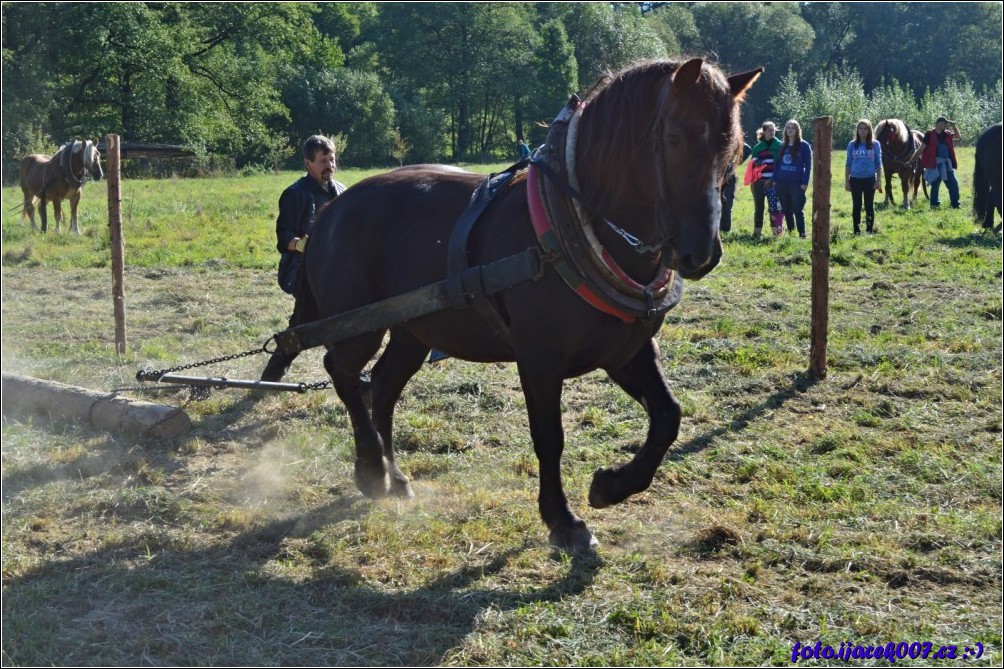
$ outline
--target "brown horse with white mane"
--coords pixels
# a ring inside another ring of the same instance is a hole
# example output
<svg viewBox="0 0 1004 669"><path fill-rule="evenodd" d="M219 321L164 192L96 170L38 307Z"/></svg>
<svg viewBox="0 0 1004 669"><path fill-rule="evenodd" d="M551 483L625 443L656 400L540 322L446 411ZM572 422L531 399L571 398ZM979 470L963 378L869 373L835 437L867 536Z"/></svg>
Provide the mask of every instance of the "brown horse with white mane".
<svg viewBox="0 0 1004 669"><path fill-rule="evenodd" d="M903 193L903 209L909 209L914 203L922 186L926 197L927 190L922 178L923 172L920 166L920 158L916 152L923 140L923 134L919 131L910 129L905 122L899 119L887 119L879 122L875 127L875 139L880 143L882 152L882 165L885 176L886 188L885 205L896 205L892 189L892 181L894 174L900 177Z"/></svg>
<svg viewBox="0 0 1004 669"><path fill-rule="evenodd" d="M34 216L36 198L40 201L41 232L47 232L47 220L46 203L52 202L57 233L62 220L61 201L68 198L71 206L71 231L79 234L77 219L77 209L85 179L89 176L97 181L103 177L99 151L95 142L78 140L64 144L53 157L39 154L26 155L20 162L20 183L24 198L22 215L30 219L33 232L36 228Z"/></svg>
<svg viewBox="0 0 1004 669"><path fill-rule="evenodd" d="M324 364L350 417L356 445L355 484L366 496L412 496L409 482L396 463L392 439L393 409L408 380L420 369L433 346L455 358L479 362L517 362L539 467L539 511L555 546L584 548L597 543L584 522L572 511L562 488L560 463L564 440L560 406L563 381L601 368L646 410L650 419L647 440L629 463L596 472L588 500L596 509L612 505L646 489L679 430L681 411L662 374L654 336L682 290L682 279L698 279L714 269L723 254L718 229L723 179L740 146L739 101L762 70L730 76L695 58L687 62L653 61L629 68L598 84L584 101L573 98L554 122L548 143L536 152L529 169L517 169L457 245L461 218L483 177L465 171L427 165L400 169L359 182L319 212L305 256L308 297L322 320L445 280L458 279L460 301L442 310L391 325L389 342L372 371L371 410L365 405L359 373L381 346L388 327L328 344ZM494 281L498 289L488 292L482 272L528 253L540 256L540 271L519 282Z"/></svg>

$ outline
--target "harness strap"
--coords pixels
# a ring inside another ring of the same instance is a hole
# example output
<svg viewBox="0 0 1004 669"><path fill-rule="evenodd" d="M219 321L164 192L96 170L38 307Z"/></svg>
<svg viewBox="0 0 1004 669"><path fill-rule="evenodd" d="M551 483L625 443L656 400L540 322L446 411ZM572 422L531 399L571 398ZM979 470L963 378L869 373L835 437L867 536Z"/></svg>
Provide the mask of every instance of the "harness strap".
<svg viewBox="0 0 1004 669"><path fill-rule="evenodd" d="M360 335L392 327L422 316L449 309L459 309L469 306L469 296L465 291L455 292L451 281L447 279L349 311L288 329L273 335L277 351L289 356L313 347L331 344ZM469 284L487 297L521 283L539 280L542 276L545 259L537 246L488 264L466 270L478 280L467 279Z"/></svg>
<svg viewBox="0 0 1004 669"><path fill-rule="evenodd" d="M486 177L478 188L472 193L468 207L463 212L454 227L449 241L448 252L447 282L451 293L466 295L469 303L511 351L515 350L507 324L497 309L487 298L484 283L484 266L469 267L468 258L468 244L470 235L475 225L497 196L520 170L525 169L529 161L523 160L500 173Z"/></svg>

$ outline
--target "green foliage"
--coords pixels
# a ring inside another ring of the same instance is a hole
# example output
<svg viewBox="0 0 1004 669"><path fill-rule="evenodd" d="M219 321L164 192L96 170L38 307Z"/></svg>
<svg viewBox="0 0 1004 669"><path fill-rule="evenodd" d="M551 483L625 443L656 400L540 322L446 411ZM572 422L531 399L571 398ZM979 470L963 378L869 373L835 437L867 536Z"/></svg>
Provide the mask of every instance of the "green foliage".
<svg viewBox="0 0 1004 669"><path fill-rule="evenodd" d="M331 71L306 68L297 73L287 91L285 101L292 111L293 136L303 138L313 134L341 134L347 138L347 146L339 155L339 160L346 165L386 165L394 148L394 131L395 109L390 97L385 91L378 75L345 68Z"/></svg>
<svg viewBox="0 0 1004 669"><path fill-rule="evenodd" d="M797 72L789 70L770 102L777 117L782 123L789 118L801 120L806 139L811 141L812 127L808 121L821 116L833 116L833 142L839 148L852 138L857 121L862 118L869 118L875 126L882 119L899 118L915 129L924 130L933 127L936 117L944 115L956 121L963 129L963 143L972 143L986 127L1000 120L1001 100L1001 82L992 90L977 91L968 81L950 82L935 91L927 90L918 102L911 88L894 80L865 93L861 77L856 71L820 72L806 90L800 89Z"/></svg>

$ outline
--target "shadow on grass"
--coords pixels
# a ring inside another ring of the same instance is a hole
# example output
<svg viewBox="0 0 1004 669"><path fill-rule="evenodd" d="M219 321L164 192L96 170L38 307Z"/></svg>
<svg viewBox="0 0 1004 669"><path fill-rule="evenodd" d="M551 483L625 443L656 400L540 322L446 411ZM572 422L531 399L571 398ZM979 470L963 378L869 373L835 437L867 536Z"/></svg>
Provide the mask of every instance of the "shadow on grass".
<svg viewBox="0 0 1004 669"><path fill-rule="evenodd" d="M666 458L670 460L681 460L688 456L699 452L710 446L720 437L743 430L753 422L780 409L785 403L805 392L821 381L807 372L802 372L794 376L789 386L772 394L761 403L737 415L725 426L715 428L686 442L672 446Z"/></svg>
<svg viewBox="0 0 1004 669"><path fill-rule="evenodd" d="M969 234L957 237L942 237L937 240L938 243L951 248L967 249L970 248L999 249L1001 245L1001 239L999 234L992 230L977 229Z"/></svg>
<svg viewBox="0 0 1004 669"><path fill-rule="evenodd" d="M494 555L472 556L466 565L443 574L411 590L365 579L362 573L333 563L327 549L315 550L310 535L324 528L358 521L371 506L355 494L324 505L296 517L278 520L206 549L186 550L163 530L154 530L69 560L51 559L19 576L4 579L3 615L4 665L84 664L179 665L417 666L441 664L452 650L459 648L486 615L515 610L527 604L553 602L588 589L603 562L594 552L555 558L563 563L563 575L532 590L507 588L500 577L508 564L529 548L527 544Z"/></svg>

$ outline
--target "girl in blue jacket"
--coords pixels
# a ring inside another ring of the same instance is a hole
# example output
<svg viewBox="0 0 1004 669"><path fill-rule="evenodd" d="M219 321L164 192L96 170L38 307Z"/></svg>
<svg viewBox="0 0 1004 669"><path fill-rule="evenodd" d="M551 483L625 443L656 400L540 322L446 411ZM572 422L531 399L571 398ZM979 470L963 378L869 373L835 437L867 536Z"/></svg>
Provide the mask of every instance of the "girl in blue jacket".
<svg viewBox="0 0 1004 669"><path fill-rule="evenodd" d="M810 178L812 159L812 150L810 144L802 139L802 130L800 124L794 118L785 124L784 138L775 163L774 176L775 187L783 209L789 233L794 232L796 225L800 238L804 239L806 235L804 208L806 201L806 192Z"/></svg>
<svg viewBox="0 0 1004 669"><path fill-rule="evenodd" d="M866 229L868 233L874 233L874 197L876 191L882 192L881 183L882 156L880 142L873 140L873 131L870 121L863 119L858 122L854 139L848 144L845 177L845 189L852 193L852 215L854 234L859 236L862 204L863 200L866 216Z"/></svg>

